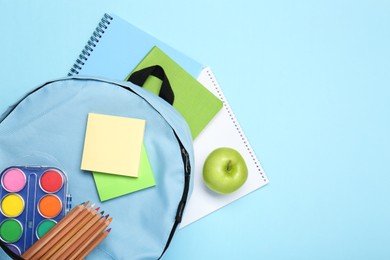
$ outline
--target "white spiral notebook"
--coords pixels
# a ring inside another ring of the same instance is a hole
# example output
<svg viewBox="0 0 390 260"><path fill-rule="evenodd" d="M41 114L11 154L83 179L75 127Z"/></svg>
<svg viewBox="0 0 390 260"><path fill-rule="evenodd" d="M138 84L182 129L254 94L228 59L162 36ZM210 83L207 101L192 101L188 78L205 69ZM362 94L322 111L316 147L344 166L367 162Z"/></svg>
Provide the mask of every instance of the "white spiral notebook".
<svg viewBox="0 0 390 260"><path fill-rule="evenodd" d="M115 15L105 14L102 18L89 40L69 72L68 76L77 74L91 76L105 77L116 80L124 80L126 77L154 46L158 46L183 68L194 77L223 102L223 107L194 141L195 163L195 171L193 192L189 200L180 227L184 227L253 191L268 183L268 180L248 141L239 125L210 68L206 68L197 62ZM205 187L202 178L202 170L205 159L209 153L219 147L230 147L239 151L246 161L249 172L247 182L237 191L228 195L220 195L212 192Z"/></svg>
<svg viewBox="0 0 390 260"><path fill-rule="evenodd" d="M211 69L207 67L203 69L198 77L198 81L202 84L223 102L223 107L204 130L200 134L194 141L195 161L195 167L194 186L192 194L186 208L180 227L182 228L215 211L259 188L267 184L268 179L261 165L247 139L225 97ZM203 182L202 169L206 158L212 151L219 147L228 147L233 148L240 152L247 164L248 170L248 178L244 185L238 190L233 193L226 195L221 195L213 192L208 189Z"/></svg>

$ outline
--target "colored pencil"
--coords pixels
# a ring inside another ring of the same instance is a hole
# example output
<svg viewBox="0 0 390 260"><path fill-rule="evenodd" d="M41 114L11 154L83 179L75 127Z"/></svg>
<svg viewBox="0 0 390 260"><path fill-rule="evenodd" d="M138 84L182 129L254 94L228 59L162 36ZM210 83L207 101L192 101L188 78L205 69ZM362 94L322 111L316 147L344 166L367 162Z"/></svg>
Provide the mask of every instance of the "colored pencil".
<svg viewBox="0 0 390 260"><path fill-rule="evenodd" d="M60 259L69 259L69 255L71 255L73 251L74 251L85 241L90 237L99 229L103 230L105 227L105 223L107 219L106 216L102 216L99 220L92 225L86 232L80 232L78 240L70 241L62 247L66 247L62 250L62 254L57 254L57 258Z"/></svg>
<svg viewBox="0 0 390 260"><path fill-rule="evenodd" d="M56 251L68 240L76 233L87 223L96 215L98 209L93 210L94 204L90 206L75 218L63 231L59 233L55 236L38 252L30 260L37 260L44 259L41 257L49 252L52 254Z"/></svg>
<svg viewBox="0 0 390 260"><path fill-rule="evenodd" d="M44 254L42 258L43 260L52 259L60 259L59 257L67 251L70 246L78 240L84 234L90 229L94 227L97 223L100 218L101 220L102 214L100 213L94 216L80 226L81 228L72 233L71 235L67 235L60 240L55 246L46 253Z"/></svg>
<svg viewBox="0 0 390 260"><path fill-rule="evenodd" d="M85 202L77 206L73 209L60 221L29 249L23 253L22 257L27 260L40 260L57 259L61 260L74 259L80 259L88 254L107 236L111 229L112 228L105 230L112 221L112 217L109 218L109 214L103 216L104 211L98 213L99 208L93 209L95 204L88 206L89 202Z"/></svg>
<svg viewBox="0 0 390 260"><path fill-rule="evenodd" d="M75 207L60 221L51 229L36 243L32 246L25 252L24 252L22 256L24 259L28 259L32 258L35 254L41 250L43 246L44 246L55 236L60 232L66 228L74 219L76 219L80 212L81 212L85 209L89 202L90 201L83 203Z"/></svg>
<svg viewBox="0 0 390 260"><path fill-rule="evenodd" d="M78 240L61 255L60 255L58 259L73 259L79 254L97 237L104 231L111 222L113 218L107 219L107 216L99 220L98 226L97 224L95 228L92 228L87 232Z"/></svg>
<svg viewBox="0 0 390 260"><path fill-rule="evenodd" d="M74 258L71 259L83 259L97 246L105 239L111 230L111 229L112 228L108 229L104 232L99 234L98 236L95 240L90 243L81 253Z"/></svg>

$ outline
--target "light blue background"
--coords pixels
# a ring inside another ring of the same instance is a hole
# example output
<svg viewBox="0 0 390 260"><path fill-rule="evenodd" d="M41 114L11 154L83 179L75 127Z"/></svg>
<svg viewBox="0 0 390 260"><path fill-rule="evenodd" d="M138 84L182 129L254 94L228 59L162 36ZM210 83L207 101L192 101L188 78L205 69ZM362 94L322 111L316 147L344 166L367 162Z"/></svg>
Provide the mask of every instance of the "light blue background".
<svg viewBox="0 0 390 260"><path fill-rule="evenodd" d="M0 112L28 90L40 83L66 74L104 12L113 12L202 63L212 67L233 109L271 181L268 185L178 232L164 259L390 259L390 172L389 168L390 156L390 3L386 1L221 1L200 0L196 1L166 0L162 1L11 1L0 0L1 19L0 32Z"/></svg>

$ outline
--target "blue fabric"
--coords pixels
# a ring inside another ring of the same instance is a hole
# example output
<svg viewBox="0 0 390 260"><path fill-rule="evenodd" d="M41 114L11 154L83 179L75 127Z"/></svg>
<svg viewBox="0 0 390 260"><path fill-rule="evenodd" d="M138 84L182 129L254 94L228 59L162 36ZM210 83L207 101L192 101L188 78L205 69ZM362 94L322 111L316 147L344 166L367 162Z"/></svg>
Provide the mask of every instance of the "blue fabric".
<svg viewBox="0 0 390 260"><path fill-rule="evenodd" d="M113 218L112 230L107 238L87 259L156 259L161 255L173 226L178 205L183 193L184 183L184 167L179 145L174 131L189 154L191 165L193 165L193 151L191 134L185 121L170 105L158 97L141 88L130 83L107 81L89 78L76 77L62 79L50 82L24 98L0 124L0 169L15 165L38 165L55 166L64 170L68 176L69 190L73 197L73 205L88 201L94 202ZM144 119L146 123L144 142L152 166L157 186L100 203L92 176L90 172L80 170L87 116L89 112ZM130 87L134 93L120 86ZM0 259L4 259L4 253L0 252Z"/></svg>

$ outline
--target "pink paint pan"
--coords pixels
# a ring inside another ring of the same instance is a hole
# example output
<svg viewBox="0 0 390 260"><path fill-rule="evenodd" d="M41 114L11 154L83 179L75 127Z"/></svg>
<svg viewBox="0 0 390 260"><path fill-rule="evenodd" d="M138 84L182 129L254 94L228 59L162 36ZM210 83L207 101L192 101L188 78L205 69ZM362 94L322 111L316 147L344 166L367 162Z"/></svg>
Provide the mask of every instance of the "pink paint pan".
<svg viewBox="0 0 390 260"><path fill-rule="evenodd" d="M18 192L22 190L25 187L26 183L26 176L24 172L19 169L15 168L10 168L3 174L2 179L2 185L6 191L11 192Z"/></svg>

